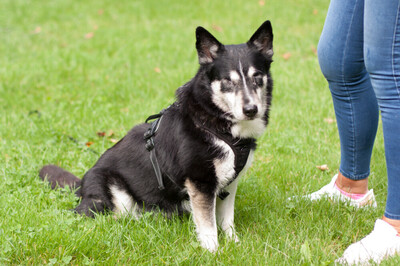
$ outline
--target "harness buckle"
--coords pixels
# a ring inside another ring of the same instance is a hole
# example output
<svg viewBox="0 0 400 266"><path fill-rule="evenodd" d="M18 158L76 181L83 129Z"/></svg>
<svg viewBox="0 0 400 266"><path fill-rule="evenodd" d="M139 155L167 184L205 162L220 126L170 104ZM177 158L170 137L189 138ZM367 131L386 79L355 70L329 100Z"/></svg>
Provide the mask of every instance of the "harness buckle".
<svg viewBox="0 0 400 266"><path fill-rule="evenodd" d="M153 138L149 137L151 138L147 139L145 146L148 151L151 151L154 147L154 143Z"/></svg>
<svg viewBox="0 0 400 266"><path fill-rule="evenodd" d="M150 128L145 132L144 136L144 140L147 140L151 138L154 134L154 132L153 134L151 128Z"/></svg>
<svg viewBox="0 0 400 266"><path fill-rule="evenodd" d="M222 200L224 200L231 194L225 190L221 190L219 194L217 196Z"/></svg>

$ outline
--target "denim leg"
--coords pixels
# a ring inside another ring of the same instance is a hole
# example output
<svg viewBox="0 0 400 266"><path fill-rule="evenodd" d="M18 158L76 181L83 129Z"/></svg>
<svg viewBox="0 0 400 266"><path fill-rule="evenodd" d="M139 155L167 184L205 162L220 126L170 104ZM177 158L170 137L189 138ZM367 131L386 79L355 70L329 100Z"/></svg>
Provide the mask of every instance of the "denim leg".
<svg viewBox="0 0 400 266"><path fill-rule="evenodd" d="M364 0L331 0L327 16L318 47L318 56L321 70L328 82L332 96L338 128L341 146L340 172L345 176L354 180L359 180L368 177L370 173L370 163L373 145L376 134L379 116L377 101L367 72L364 64L363 45L363 30Z"/></svg>
<svg viewBox="0 0 400 266"><path fill-rule="evenodd" d="M400 17L400 2L397 0L366 0L365 4L364 35L365 41L364 48L366 68L370 74L371 80L378 102L382 118L388 179L388 190L385 214L386 218L396 219L400 219Z"/></svg>

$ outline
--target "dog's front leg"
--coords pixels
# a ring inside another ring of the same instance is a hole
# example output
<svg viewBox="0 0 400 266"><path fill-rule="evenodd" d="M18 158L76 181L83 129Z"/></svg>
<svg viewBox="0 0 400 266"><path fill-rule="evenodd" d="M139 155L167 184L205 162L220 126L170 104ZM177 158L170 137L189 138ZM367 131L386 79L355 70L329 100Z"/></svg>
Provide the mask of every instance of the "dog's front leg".
<svg viewBox="0 0 400 266"><path fill-rule="evenodd" d="M218 198L216 206L217 220L218 224L228 237L236 242L239 242L239 239L236 234L234 228L234 206L236 190L237 190L238 178L227 187L226 186L225 191L229 192L229 194L224 200Z"/></svg>
<svg viewBox="0 0 400 266"><path fill-rule="evenodd" d="M196 187L194 183L189 180L188 179L185 183L190 199L193 217L196 228L198 238L202 246L207 249L211 252L215 252L218 247L217 224L216 226L215 210L216 198L214 194L209 194L199 191Z"/></svg>

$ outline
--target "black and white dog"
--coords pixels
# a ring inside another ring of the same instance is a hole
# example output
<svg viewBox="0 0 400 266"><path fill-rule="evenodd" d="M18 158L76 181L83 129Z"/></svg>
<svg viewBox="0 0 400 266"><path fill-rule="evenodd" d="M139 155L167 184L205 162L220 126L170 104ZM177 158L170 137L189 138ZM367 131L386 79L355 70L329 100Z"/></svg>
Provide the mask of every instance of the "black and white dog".
<svg viewBox="0 0 400 266"><path fill-rule="evenodd" d="M247 43L236 45L223 45L205 29L201 27L196 28L196 45L200 67L194 78L177 90L175 103L161 113L152 124L145 123L136 126L114 146L105 152L96 163L84 176L82 180L54 165L44 166L40 172L41 178L49 181L53 188L67 186L79 188L76 193L82 200L74 211L92 217L95 212L113 211L116 215L129 214L139 217L143 210L148 211L158 209L168 214L188 212L192 212L199 240L204 248L214 252L218 248L217 223L230 239L238 241L234 228L234 202L238 179L251 164L256 146L256 138L262 134L267 125L272 93L272 80L270 74L273 51L273 37L271 23L267 20L258 29Z"/></svg>

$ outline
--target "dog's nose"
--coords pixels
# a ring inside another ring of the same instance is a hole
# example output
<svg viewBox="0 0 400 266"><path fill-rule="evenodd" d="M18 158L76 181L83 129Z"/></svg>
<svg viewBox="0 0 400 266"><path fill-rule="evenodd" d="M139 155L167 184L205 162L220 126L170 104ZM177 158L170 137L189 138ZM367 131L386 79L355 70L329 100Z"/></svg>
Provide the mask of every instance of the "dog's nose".
<svg viewBox="0 0 400 266"><path fill-rule="evenodd" d="M256 113L257 115L258 110L257 106L253 104L248 104L243 107L243 112L247 117L251 118L255 117Z"/></svg>

